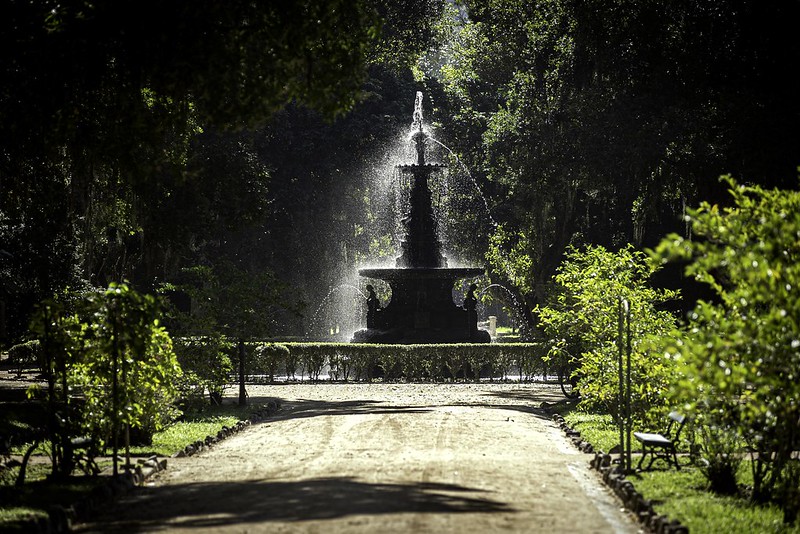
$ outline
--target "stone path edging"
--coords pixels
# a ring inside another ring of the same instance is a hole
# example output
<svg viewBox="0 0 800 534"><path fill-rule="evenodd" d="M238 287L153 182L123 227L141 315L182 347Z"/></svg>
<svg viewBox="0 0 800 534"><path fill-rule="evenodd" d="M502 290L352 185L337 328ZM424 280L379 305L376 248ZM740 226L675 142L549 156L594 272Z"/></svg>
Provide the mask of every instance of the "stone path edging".
<svg viewBox="0 0 800 534"><path fill-rule="evenodd" d="M80 500L70 506L53 505L47 509L47 516L35 517L13 523L23 532L40 533L69 533L74 522L87 520L93 512L105 508L116 500L136 487L141 486L155 474L167 468L167 459L152 456L146 459L140 459L134 467L133 471L123 473L96 487ZM280 408L280 402L270 401L260 409L253 412L249 419L240 421L231 427L226 426L214 436L208 436L203 440L199 440L172 455L172 457L183 457L193 455L239 432L252 424L262 421L276 413Z"/></svg>
<svg viewBox="0 0 800 534"><path fill-rule="evenodd" d="M612 456L601 451L595 451L592 445L581 437L580 433L571 428L560 414L553 414L553 420L578 449L585 453L594 455L590 462L590 466L601 473L604 483L623 501L625 508L632 512L643 526L655 534L689 534L689 529L676 520L670 520L667 516L658 514L653 508L652 503L637 491L631 481L627 479L619 466L612 466Z"/></svg>
<svg viewBox="0 0 800 534"><path fill-rule="evenodd" d="M254 411L250 419L240 421L231 427L225 426L214 436L209 435L203 440L199 440L185 447L172 455L173 458L177 458L191 456L200 452L241 431L254 423L262 421L277 412L280 408L280 401L270 401L259 410Z"/></svg>

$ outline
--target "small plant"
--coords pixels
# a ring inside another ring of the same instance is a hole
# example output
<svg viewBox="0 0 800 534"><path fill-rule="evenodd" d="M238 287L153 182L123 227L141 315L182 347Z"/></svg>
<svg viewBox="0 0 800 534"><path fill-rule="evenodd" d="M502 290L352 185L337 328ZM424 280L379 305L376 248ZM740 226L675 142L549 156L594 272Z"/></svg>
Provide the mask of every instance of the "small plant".
<svg viewBox="0 0 800 534"><path fill-rule="evenodd" d="M738 487L736 477L743 460L741 453L742 449L742 441L731 428L727 428L708 425L701 425L695 429L701 440L701 457L698 463L699 468L703 475L708 480L711 491L721 495L733 495L737 493Z"/></svg>

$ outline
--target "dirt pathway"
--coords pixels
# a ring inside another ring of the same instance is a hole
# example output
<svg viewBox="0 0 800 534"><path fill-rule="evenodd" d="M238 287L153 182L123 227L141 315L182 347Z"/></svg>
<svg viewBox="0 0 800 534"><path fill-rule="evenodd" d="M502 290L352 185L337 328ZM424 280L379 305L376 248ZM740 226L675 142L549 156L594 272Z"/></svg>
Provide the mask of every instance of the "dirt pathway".
<svg viewBox="0 0 800 534"><path fill-rule="evenodd" d="M638 532L634 524L587 466L587 457L577 452L550 421L532 408L545 400L556 400L559 396L544 386L509 384L461 384L319 385L272 386L248 389L253 401L279 397L284 407L278 417L247 430L192 458L170 460L169 468L148 487L136 491L91 524L78 526L79 532L140 531L343 533L362 532Z"/></svg>

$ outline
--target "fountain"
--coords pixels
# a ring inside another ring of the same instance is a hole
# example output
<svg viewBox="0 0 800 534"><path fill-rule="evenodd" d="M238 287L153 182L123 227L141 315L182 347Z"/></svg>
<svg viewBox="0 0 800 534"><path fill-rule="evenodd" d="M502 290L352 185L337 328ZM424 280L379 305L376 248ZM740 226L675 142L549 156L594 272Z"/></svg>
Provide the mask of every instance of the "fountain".
<svg viewBox="0 0 800 534"><path fill-rule="evenodd" d="M372 287L368 285L367 328L356 332L351 341L365 343L434 343L491 342L488 332L478 329L474 293L476 286L472 284L461 308L453 302L452 289L455 281L484 274L484 268L449 268L438 237L428 180L433 173L444 169L445 165L426 162L425 153L429 137L424 130L422 118L422 92L417 92L413 119L411 140L416 151L416 163L396 166L401 173L410 175L412 182L409 200L409 212L403 220L406 231L405 239L401 243L401 255L396 259L396 268L367 268L358 270L362 277L384 280L391 287L391 301L382 308Z"/></svg>

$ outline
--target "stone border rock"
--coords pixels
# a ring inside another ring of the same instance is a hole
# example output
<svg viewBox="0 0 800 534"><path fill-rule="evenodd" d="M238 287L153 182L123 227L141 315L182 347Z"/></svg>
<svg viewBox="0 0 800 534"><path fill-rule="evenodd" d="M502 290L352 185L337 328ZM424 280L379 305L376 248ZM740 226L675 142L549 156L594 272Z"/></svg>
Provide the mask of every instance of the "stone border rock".
<svg viewBox="0 0 800 534"><path fill-rule="evenodd" d="M254 423L262 421L277 412L280 408L280 402L276 401L270 401L258 410L254 411L250 419L240 421L231 427L225 426L214 436L209 435L203 440L199 440L185 447L172 455L173 458L180 458L194 455L235 434L241 431Z"/></svg>
<svg viewBox="0 0 800 534"><path fill-rule="evenodd" d="M560 414L553 414L553 420L578 449L585 453L594 455L590 462L590 466L601 473L604 482L622 501L625 507L635 515L640 524L655 534L688 534L690 529L676 520L670 520L667 516L658 514L654 509L651 502L643 497L635 488L632 482L626 478L619 466L612 466L612 456L600 450L596 452L591 444L581 438L580 433L571 428Z"/></svg>
<svg viewBox="0 0 800 534"><path fill-rule="evenodd" d="M115 478L110 477L108 481L95 487L83 498L69 506L52 505L46 509L47 516L33 517L27 520L22 520L12 523L22 532L59 533L70 532L73 523L87 518L93 513L106 507L116 499L130 492L134 487L142 485L147 479L157 472L167 469L167 459L152 456L146 459L139 459L132 471L121 473Z"/></svg>
<svg viewBox="0 0 800 534"><path fill-rule="evenodd" d="M128 493L136 487L141 486L156 473L167 469L167 459L152 456L146 459L139 459L132 471L121 473L116 478L112 478L106 483L98 485L79 501L69 506L53 505L47 509L47 515L14 522L14 526L19 528L20 532L43 533L61 533L70 532L73 522L86 520L94 512L106 507L117 499ZM259 422L276 413L280 408L280 402L271 401L253 413L250 419L241 421L231 427L226 426L215 436L209 436L185 447L171 456L176 457L191 456L237 433L250 425Z"/></svg>

